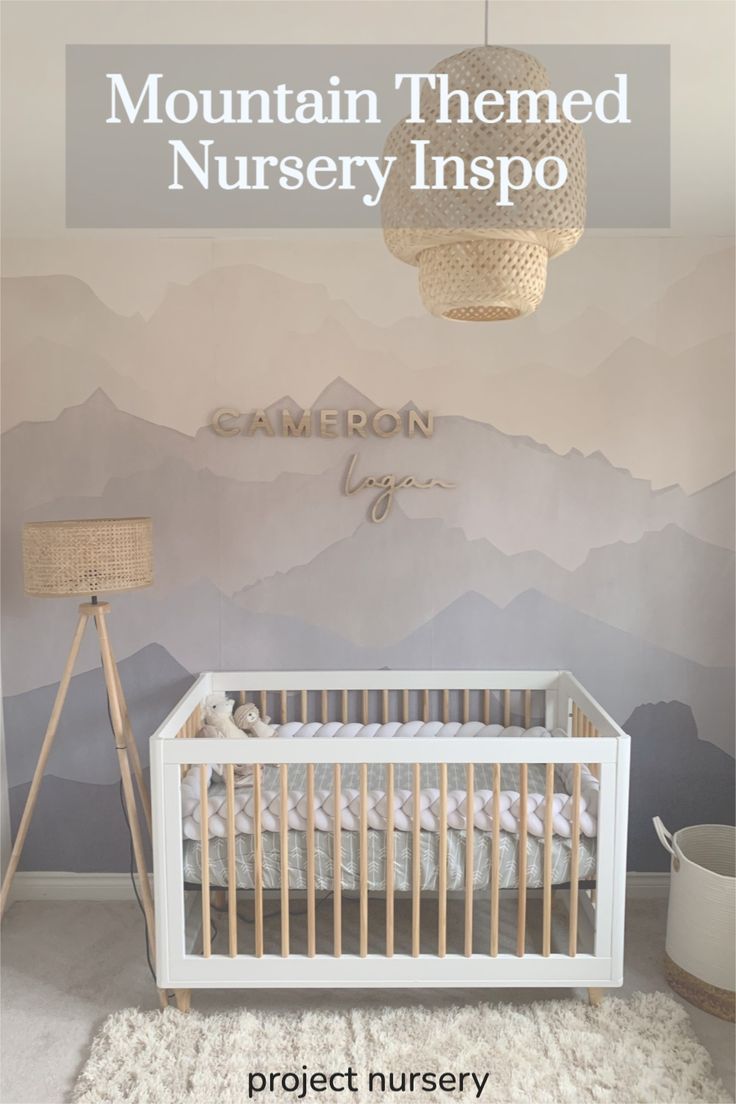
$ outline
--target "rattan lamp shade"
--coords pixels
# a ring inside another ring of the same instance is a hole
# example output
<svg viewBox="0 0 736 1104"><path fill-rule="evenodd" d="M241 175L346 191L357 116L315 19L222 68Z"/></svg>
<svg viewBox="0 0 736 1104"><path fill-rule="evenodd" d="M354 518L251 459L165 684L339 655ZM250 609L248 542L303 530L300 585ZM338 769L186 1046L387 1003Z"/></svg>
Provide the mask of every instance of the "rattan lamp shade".
<svg viewBox="0 0 736 1104"><path fill-rule="evenodd" d="M152 524L150 517L54 521L25 523L23 531L23 558L25 591L28 595L55 597L98 594L147 587L153 583Z"/></svg>
<svg viewBox="0 0 736 1104"><path fill-rule="evenodd" d="M437 316L464 321L498 321L522 317L535 311L544 295L548 260L572 248L582 235L585 218L585 151L581 128L563 119L556 123L528 121L528 106L519 113L521 121L513 126L472 122L460 124L438 123L438 93L426 86L421 98L422 124L401 122L390 131L383 154L396 157L383 194L382 217L386 245L397 258L418 268L420 293L427 309ZM468 164L473 157L525 157L532 165L549 156L562 157L568 170L568 181L558 190L548 190L536 184L514 193L514 209L498 207L483 190L413 190L416 152L412 142L427 141L431 156L459 156ZM450 88L466 90L472 100L486 89L542 91L550 87L547 72L534 57L512 48L485 46L461 52L439 63L432 72L448 74Z"/></svg>

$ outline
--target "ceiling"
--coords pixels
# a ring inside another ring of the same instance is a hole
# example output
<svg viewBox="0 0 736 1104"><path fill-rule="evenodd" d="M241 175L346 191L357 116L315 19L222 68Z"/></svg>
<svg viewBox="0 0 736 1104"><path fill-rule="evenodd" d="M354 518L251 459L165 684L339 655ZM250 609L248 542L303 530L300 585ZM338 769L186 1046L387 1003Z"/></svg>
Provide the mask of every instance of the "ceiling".
<svg viewBox="0 0 736 1104"><path fill-rule="evenodd" d="M5 0L2 6L3 233L10 237L34 237L64 234L64 48L67 43L199 43L215 42L310 43L432 43L483 42L484 0L166 0ZM663 43L671 46L672 98L672 233L680 235L731 235L733 231L734 157L734 6L730 0L490 0L490 41L513 43Z"/></svg>

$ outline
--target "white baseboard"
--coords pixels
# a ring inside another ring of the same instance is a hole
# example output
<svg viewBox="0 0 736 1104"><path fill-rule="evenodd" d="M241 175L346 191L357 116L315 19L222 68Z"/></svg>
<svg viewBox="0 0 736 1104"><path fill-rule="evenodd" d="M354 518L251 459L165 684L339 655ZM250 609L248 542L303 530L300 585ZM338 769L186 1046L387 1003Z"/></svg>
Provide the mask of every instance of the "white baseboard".
<svg viewBox="0 0 736 1104"><path fill-rule="evenodd" d="M50 871L46 872L27 872L21 871L15 875L12 888L11 901L26 900L77 900L100 901L134 900L134 893L129 873L83 873Z"/></svg>
<svg viewBox="0 0 736 1104"><path fill-rule="evenodd" d="M23 872L18 872L13 883L12 900L78 900L101 901L132 900L134 895L130 877L127 873L24 872ZM627 876L627 899L667 898L669 890L669 872L630 872Z"/></svg>
<svg viewBox="0 0 736 1104"><path fill-rule="evenodd" d="M670 872L628 872L627 877L627 899L631 900L638 899L667 898L669 894Z"/></svg>

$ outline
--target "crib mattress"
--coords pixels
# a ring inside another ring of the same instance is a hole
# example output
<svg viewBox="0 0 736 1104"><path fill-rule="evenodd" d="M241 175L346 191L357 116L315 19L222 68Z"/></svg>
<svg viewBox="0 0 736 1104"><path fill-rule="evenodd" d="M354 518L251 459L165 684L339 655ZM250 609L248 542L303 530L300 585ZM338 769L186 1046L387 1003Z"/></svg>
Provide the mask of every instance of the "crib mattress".
<svg viewBox="0 0 736 1104"><path fill-rule="evenodd" d="M368 885L375 892L386 888L386 830L368 828ZM433 891L438 887L439 834L424 827L420 834L421 889ZM333 831L315 830L315 873L317 890L328 891L333 888ZM305 830L288 830L289 884L293 890L306 890L307 847ZM447 828L448 857L448 890L462 890L465 885L465 829ZM500 888L509 888L518 885L519 835L505 830L499 834ZM348 892L359 889L359 837L357 831L342 830L342 888ZM394 831L394 888L400 892L410 890L412 837L409 831ZM281 860L279 832L267 830L262 832L263 882L265 889L279 889ZM478 827L474 834L474 889L481 889L490 883L492 832ZM253 834L246 831L235 836L237 886L244 889L253 888ZM554 834L552 838L552 882L561 885L570 879L571 843L569 835ZM527 835L527 886L540 887L543 881L544 841L540 835ZM217 835L209 840L211 885L227 885L227 839ZM183 841L184 878L188 883L201 883L201 842L190 838ZM579 846L579 873L582 880L594 877L596 848L594 835L581 834ZM545 793L545 766L529 763L528 787L530 795ZM502 764L500 785L505 793L518 794L518 765ZM448 790L464 797L465 769L461 764L448 765ZM423 764L421 778L422 793L431 794L439 785L439 767L435 764ZM374 795L385 787L385 765L369 764L368 787ZM306 786L304 766L289 767L289 794L303 794ZM492 789L492 768L485 763L475 766L475 792ZM315 791L332 789L332 766L318 763L315 770ZM343 793L358 787L358 765L343 765ZM411 765L396 764L396 789L411 789ZM263 788L278 790L277 768L263 768ZM567 793L565 777L557 772L554 790ZM215 800L224 789L220 782L210 786L210 794Z"/></svg>

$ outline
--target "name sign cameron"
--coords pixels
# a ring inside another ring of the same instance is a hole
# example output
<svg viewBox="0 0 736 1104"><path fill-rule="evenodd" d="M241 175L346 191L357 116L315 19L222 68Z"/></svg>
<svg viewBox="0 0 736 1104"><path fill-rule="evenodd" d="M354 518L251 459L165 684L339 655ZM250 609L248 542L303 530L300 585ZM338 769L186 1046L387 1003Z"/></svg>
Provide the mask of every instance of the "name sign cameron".
<svg viewBox="0 0 736 1104"><path fill-rule="evenodd" d="M330 408L294 410L287 408L257 409L245 414L233 407L221 407L214 412L210 420L210 428L220 437L310 438L335 439L344 438L365 439L369 436L386 439L402 435L408 438L431 438L434 433L434 414L412 408L400 410L383 408L372 411L355 408L342 411ZM396 493L403 490L454 489L456 483L434 477L420 477L407 473L357 476L358 453L350 455L342 485L343 495L351 497L364 490L376 491L368 516L373 523L382 523L390 514Z"/></svg>

